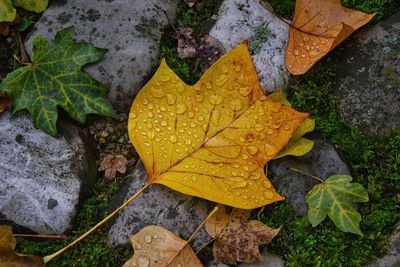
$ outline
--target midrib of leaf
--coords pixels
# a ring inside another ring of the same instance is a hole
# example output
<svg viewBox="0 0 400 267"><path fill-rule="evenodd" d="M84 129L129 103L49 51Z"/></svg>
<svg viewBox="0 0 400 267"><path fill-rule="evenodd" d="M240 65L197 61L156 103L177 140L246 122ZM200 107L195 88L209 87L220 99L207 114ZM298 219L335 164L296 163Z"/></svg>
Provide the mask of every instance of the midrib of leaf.
<svg viewBox="0 0 400 267"><path fill-rule="evenodd" d="M342 187L336 186L332 184L331 183L332 188L334 188L338 191L340 191L346 193L350 195L352 195L360 198L362 196L351 191L347 190Z"/></svg>
<svg viewBox="0 0 400 267"><path fill-rule="evenodd" d="M339 214L340 222L344 225L343 217L345 216L349 222L353 227L355 229L359 228L358 227L356 224L355 226L353 222L346 214L345 209L343 209L340 201L336 198L334 193L332 193L328 186L327 188L327 191L330 196L331 196L332 200L335 203L332 205L337 205L340 211ZM351 206L351 203L350 204Z"/></svg>
<svg viewBox="0 0 400 267"><path fill-rule="evenodd" d="M180 159L176 161L165 170L161 172L160 173L160 174L154 177L151 177L153 178L147 182L151 183L155 182L166 173L170 172L171 169L176 166L184 160L190 157L195 153L201 149L212 139L220 133L228 128L237 120L249 109L256 104L264 95L261 95L261 97L254 101L254 103L248 107L248 109L247 109L242 112L236 117L232 119L232 121L223 128L218 131L212 136L208 138L204 141L196 148L194 149L185 156ZM171 157L172 159L173 150L171 150ZM207 136L207 132L205 132L204 136L206 137ZM154 152L153 154L153 165L154 163ZM210 176L207 174L200 174L206 176ZM209 118L208 124L210 123L210 119ZM154 142L155 141L152 141L152 147ZM224 178L220 178L222 179L226 179L226 177ZM175 134L176 132L176 127L175 129ZM293 134L295 131L293 131L292 136ZM192 172L187 172L190 173L194 173ZM195 86L191 86L191 88L193 87ZM282 105L284 104L279 103ZM225 146L228 147L230 146Z"/></svg>

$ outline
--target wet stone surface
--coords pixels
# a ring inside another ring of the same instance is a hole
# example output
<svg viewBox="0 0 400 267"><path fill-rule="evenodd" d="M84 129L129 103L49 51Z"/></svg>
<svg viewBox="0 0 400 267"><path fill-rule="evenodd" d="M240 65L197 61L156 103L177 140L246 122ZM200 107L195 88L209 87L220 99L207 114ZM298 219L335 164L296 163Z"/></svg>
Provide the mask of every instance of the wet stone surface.
<svg viewBox="0 0 400 267"><path fill-rule="evenodd" d="M264 251L262 254L264 258L263 259L262 261L254 263L241 263L236 266L240 267L283 267L285 266L285 262L280 257L273 255L269 254L268 252ZM220 263L215 263L211 262L206 265L208 267L229 267L229 265L227 265Z"/></svg>
<svg viewBox="0 0 400 267"><path fill-rule="evenodd" d="M36 24L33 31L26 40L27 50L31 50L33 36L40 34L48 38L53 38L58 30L74 25L74 39L93 43L96 46L110 50L101 61L92 65L85 67L85 71L91 74L94 78L107 85L110 89L109 96L115 108L119 111L127 111L134 97L159 63L159 43L163 28L169 24L165 13L166 11L172 22L176 15L177 0L163 0L147 1L135 0L127 2L123 0L105 0L101 1L95 0L87 0L83 1L75 0L59 1L51 1L48 8Z"/></svg>
<svg viewBox="0 0 400 267"><path fill-rule="evenodd" d="M338 98L339 106L338 105L339 112L343 118L352 124L359 126L360 130L368 134L384 135L388 133L392 130L400 130L400 44L400 11L394 15L370 28L359 32L344 45L344 49L336 77L336 94Z"/></svg>
<svg viewBox="0 0 400 267"><path fill-rule="evenodd" d="M252 55L253 60L262 86L265 92L271 92L276 91L286 86L289 78L289 73L286 69L285 64L285 51L288 38L288 26L260 4L258 0L225 0L222 4L218 13L218 19L209 34L221 41L227 51L234 47L245 40L253 40L255 37L255 29L264 24L268 32L266 40L260 42L261 47L258 52Z"/></svg>
<svg viewBox="0 0 400 267"><path fill-rule="evenodd" d="M318 181L302 174L288 170L288 167L293 167L325 179L334 174L350 174L348 167L342 159L332 144L316 137L317 138L309 138L315 142L314 148L309 153L302 157L287 156L279 159L270 161L268 164L268 176L274 186L286 199L293 207L296 214L303 216L307 213L307 205L305 201L305 198L307 194Z"/></svg>
<svg viewBox="0 0 400 267"><path fill-rule="evenodd" d="M63 121L59 128L59 138L54 138L40 130L34 128L31 118L24 114L20 114L11 119L8 112L0 114L0 150L8 153L0 153L0 221L12 222L38 233L47 234L61 234L70 229L79 202L87 193L86 189L92 186L96 177L96 165L95 160L80 136L77 128Z"/></svg>
<svg viewBox="0 0 400 267"><path fill-rule="evenodd" d="M137 233L144 227L150 225L159 225L171 231L185 239L189 238L196 228L207 216L209 209L205 201L176 192L162 185L153 184L122 211L112 224L109 233L109 245L113 247L120 245L126 245L129 240L129 236ZM126 186L119 192L109 210L114 210L142 187L143 187L147 179L143 165L140 161L133 172L126 181ZM203 228L196 236L194 246L196 248L207 242L210 238Z"/></svg>

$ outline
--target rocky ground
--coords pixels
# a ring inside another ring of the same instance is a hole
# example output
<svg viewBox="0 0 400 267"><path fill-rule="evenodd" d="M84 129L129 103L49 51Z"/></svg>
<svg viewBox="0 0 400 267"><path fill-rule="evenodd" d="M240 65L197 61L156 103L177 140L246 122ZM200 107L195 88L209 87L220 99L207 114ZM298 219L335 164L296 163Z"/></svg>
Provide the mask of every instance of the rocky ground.
<svg viewBox="0 0 400 267"><path fill-rule="evenodd" d="M172 28L164 30L171 22L177 27L193 27L198 35L207 33L219 39L227 51L243 39L260 42L252 56L265 93L284 88L297 109L309 112L316 118L317 130L308 137L316 142L312 153L300 158L287 157L270 162L268 175L278 190L287 197L287 202L270 206L258 218L272 225L284 225L277 241L267 247L265 261L257 264L240 266L292 266L322 264L331 257L338 265L342 257L353 261L350 266L362 266L375 257L381 257L373 266L395 266L400 263L398 226L389 240L390 233L399 217L399 211L394 200L399 187L388 187L399 181L398 175L400 142L398 113L399 109L399 45L400 27L399 12L361 31L340 47L338 52L320 63L304 79L291 77L284 66L284 56L288 26L255 0L224 0L221 5L200 3L192 9L177 1L154 1L145 5L140 0L128 7L118 0L101 2L89 1L53 1L26 37L26 46L29 50L32 37L40 33L52 38L57 30L75 24L75 37L109 49L104 60L85 69L92 75L110 87L109 97L120 116L117 120L106 118L90 117L88 125L75 125L66 118L60 121L60 138L53 138L34 128L28 117L22 113L11 119L8 113L0 115L0 149L8 152L0 154L0 219L17 224L21 231L70 235L68 240L41 242L18 239L22 251L39 254L52 252L86 230L143 185L146 178L143 168L129 140L126 129L128 110L133 98L158 65L160 53L177 73L187 78L192 71L199 75L192 60L182 60L176 57L176 43ZM113 266L118 266L129 257L130 251L125 248L129 235L136 233L142 226L157 223L187 238L211 207L206 201L181 195L161 186L155 186L147 191L109 224L70 254L54 262L54 266L82 266L108 262ZM287 166L298 167L325 178L332 174L341 173L351 174L368 188L371 206L365 206L360 211L365 219L365 239L357 239L339 232L328 222L313 230L304 217L307 208L303 198L315 182L287 170ZM102 159L108 154L124 156L127 160L127 175L119 174L109 182L97 170ZM1 61L9 49L12 38L0 40ZM268 33L266 39L258 40L254 30L261 25ZM196 240L195 248L208 241L203 231ZM0 80L11 67L0 64ZM200 256L205 260L210 259L210 251L207 247ZM204 26L210 19L216 24ZM210 262L209 266L226 266ZM345 247L352 247L354 252L349 252Z"/></svg>

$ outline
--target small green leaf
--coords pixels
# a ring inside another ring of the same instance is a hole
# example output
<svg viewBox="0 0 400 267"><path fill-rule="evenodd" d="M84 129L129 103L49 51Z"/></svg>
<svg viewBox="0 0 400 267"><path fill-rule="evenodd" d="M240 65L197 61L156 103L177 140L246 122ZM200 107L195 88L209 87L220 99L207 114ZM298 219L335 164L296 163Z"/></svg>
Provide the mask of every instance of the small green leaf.
<svg viewBox="0 0 400 267"><path fill-rule="evenodd" d="M13 6L11 0L0 0L0 22L13 22L16 16L16 10Z"/></svg>
<svg viewBox="0 0 400 267"><path fill-rule="evenodd" d="M12 100L11 114L26 108L32 116L35 126L54 136L57 134L56 123L58 115L58 106L62 107L72 118L81 123L85 123L87 113L114 116L115 114L107 97L107 88L80 69L83 65L100 60L107 51L84 42L73 42L72 37L72 29L68 28L58 32L53 41L48 41L42 36L37 36L33 41L32 64L18 69L7 75L0 85L0 91L5 92Z"/></svg>
<svg viewBox="0 0 400 267"><path fill-rule="evenodd" d="M20 32L22 32L28 29L29 26L33 24L33 22L25 17L23 17L20 23L15 26L15 29Z"/></svg>
<svg viewBox="0 0 400 267"><path fill-rule="evenodd" d="M308 211L307 216L313 227L317 226L321 222L325 219L327 214L330 218L339 229L345 232L349 232L362 235L359 225L362 216L352 207L352 202L367 202L369 199L366 191L361 184L355 183L351 183L352 179L351 176L345 175L334 175L330 177L323 183L315 185L309 193L307 194L306 201L308 205Z"/></svg>
<svg viewBox="0 0 400 267"><path fill-rule="evenodd" d="M47 8L48 4L48 0L13 0L13 5L16 7L20 7L24 9L38 13L40 13L44 11Z"/></svg>

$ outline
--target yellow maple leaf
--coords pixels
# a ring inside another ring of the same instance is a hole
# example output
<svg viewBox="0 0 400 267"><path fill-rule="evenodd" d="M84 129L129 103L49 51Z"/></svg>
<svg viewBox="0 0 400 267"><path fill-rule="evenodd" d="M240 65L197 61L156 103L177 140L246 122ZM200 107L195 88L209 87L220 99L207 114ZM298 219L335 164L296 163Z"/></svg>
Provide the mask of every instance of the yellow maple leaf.
<svg viewBox="0 0 400 267"><path fill-rule="evenodd" d="M267 161L275 157L288 142L294 131L309 114L300 112L268 98L263 93L252 61L246 43L242 43L226 54L207 70L198 82L192 86L186 84L169 68L164 59L153 77L142 89L133 102L129 116L128 131L132 142L144 163L149 183L162 184L182 193L199 197L238 208L251 209L284 199L275 190L265 175L263 169Z"/></svg>

